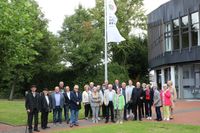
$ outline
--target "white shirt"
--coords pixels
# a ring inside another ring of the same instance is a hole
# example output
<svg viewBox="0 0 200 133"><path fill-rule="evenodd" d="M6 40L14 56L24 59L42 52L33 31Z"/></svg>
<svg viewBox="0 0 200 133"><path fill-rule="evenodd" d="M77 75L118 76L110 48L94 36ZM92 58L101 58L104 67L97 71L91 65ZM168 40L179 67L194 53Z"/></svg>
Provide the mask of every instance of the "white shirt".
<svg viewBox="0 0 200 133"><path fill-rule="evenodd" d="M32 92L34 98L36 96L36 92Z"/></svg>
<svg viewBox="0 0 200 133"><path fill-rule="evenodd" d="M67 95L70 101L70 92L67 92Z"/></svg>
<svg viewBox="0 0 200 133"><path fill-rule="evenodd" d="M47 102L48 106L49 104L49 100L48 96L45 96L45 98Z"/></svg>
<svg viewBox="0 0 200 133"><path fill-rule="evenodd" d="M110 94L108 94L109 96L109 101L113 101L114 96L112 91L107 92Z"/></svg>
<svg viewBox="0 0 200 133"><path fill-rule="evenodd" d="M131 85L127 85L129 86L126 86L126 102L129 102L131 98L132 92L135 87L136 86Z"/></svg>

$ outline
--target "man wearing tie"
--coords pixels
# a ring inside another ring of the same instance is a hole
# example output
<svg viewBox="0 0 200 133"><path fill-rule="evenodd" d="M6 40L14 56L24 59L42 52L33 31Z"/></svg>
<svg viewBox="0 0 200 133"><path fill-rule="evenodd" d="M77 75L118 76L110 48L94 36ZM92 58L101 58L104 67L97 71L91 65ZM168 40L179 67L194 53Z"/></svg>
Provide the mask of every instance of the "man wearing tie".
<svg viewBox="0 0 200 133"><path fill-rule="evenodd" d="M42 129L51 128L47 126L48 122L48 115L50 111L51 113L51 103L50 98L48 94L48 90L46 87L43 91L43 93L41 95L41 127Z"/></svg>
<svg viewBox="0 0 200 133"><path fill-rule="evenodd" d="M39 132L41 132L38 129L38 113L40 110L40 97L39 93L36 92L37 89L35 85L32 85L31 88L31 92L26 95L25 105L28 115L28 119L29 133L32 133L32 126L33 116L34 118L34 131Z"/></svg>

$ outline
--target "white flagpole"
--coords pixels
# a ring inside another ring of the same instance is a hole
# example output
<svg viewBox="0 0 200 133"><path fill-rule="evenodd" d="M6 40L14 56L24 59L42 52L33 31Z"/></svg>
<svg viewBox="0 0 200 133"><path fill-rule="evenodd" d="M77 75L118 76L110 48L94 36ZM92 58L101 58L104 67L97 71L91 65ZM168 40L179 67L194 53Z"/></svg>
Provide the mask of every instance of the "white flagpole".
<svg viewBox="0 0 200 133"><path fill-rule="evenodd" d="M105 65L105 81L109 80L108 79L108 64L107 66L108 62L108 55L107 51L108 53L107 48L107 0L104 0L104 21L105 25L104 23L105 27L105 32L104 36L105 40L105 53L104 51L105 57L105 61L104 59L105 63L104 61Z"/></svg>

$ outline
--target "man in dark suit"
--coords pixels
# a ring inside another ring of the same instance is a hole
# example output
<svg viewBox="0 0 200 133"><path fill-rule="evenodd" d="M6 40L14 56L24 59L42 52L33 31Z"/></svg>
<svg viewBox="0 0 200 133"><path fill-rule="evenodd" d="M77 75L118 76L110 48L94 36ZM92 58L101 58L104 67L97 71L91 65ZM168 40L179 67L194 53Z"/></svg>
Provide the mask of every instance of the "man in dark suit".
<svg viewBox="0 0 200 133"><path fill-rule="evenodd" d="M136 88L133 89L131 98L133 105L134 119L135 120L137 120L137 115L139 112L139 119L141 122L142 118L141 109L143 97L145 97L143 95L143 91L140 86L140 82L137 82L136 84Z"/></svg>
<svg viewBox="0 0 200 133"><path fill-rule="evenodd" d="M120 85L120 84L118 79L116 79L114 84L113 85L113 90L115 90L115 93L117 89L122 87Z"/></svg>
<svg viewBox="0 0 200 133"><path fill-rule="evenodd" d="M48 115L50 111L51 113L51 100L49 95L48 94L48 90L46 87L41 94L41 125L42 129L51 128L47 126L48 122Z"/></svg>
<svg viewBox="0 0 200 133"><path fill-rule="evenodd" d="M63 93L65 101L64 106L64 112L65 120L67 123L68 125L69 123L69 116L70 102L70 87L68 86L65 87L65 92Z"/></svg>
<svg viewBox="0 0 200 133"><path fill-rule="evenodd" d="M79 86L77 85L74 86L74 91L71 92L70 97L70 109L71 113L70 122L70 127L77 126L79 126L78 121L79 110L81 109L82 96L80 92L79 91Z"/></svg>
<svg viewBox="0 0 200 133"><path fill-rule="evenodd" d="M26 95L25 106L26 110L28 114L28 119L29 133L32 133L32 128L33 116L34 118L34 131L39 132L41 132L38 129L38 113L40 110L40 97L39 93L36 92L37 89L35 85L32 85L31 88L31 92Z"/></svg>
<svg viewBox="0 0 200 133"><path fill-rule="evenodd" d="M51 95L51 99L53 112L53 122L55 125L58 121L61 125L62 121L62 109L64 105L64 100L65 102L64 97L62 92L61 94L59 87L57 86L56 85L55 90Z"/></svg>

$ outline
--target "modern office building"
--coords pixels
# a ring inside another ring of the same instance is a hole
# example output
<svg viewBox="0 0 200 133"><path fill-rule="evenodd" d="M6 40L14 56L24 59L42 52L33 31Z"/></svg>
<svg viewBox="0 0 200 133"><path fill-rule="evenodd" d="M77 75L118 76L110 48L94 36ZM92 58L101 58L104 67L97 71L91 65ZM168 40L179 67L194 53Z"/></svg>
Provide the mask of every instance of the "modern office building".
<svg viewBox="0 0 200 133"><path fill-rule="evenodd" d="M148 35L149 67L153 75L153 79L158 85L160 87L169 80L172 80L177 90L178 96L181 99L196 99L200 98L200 27L200 16L200 0L171 0L150 13L148 16Z"/></svg>

